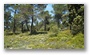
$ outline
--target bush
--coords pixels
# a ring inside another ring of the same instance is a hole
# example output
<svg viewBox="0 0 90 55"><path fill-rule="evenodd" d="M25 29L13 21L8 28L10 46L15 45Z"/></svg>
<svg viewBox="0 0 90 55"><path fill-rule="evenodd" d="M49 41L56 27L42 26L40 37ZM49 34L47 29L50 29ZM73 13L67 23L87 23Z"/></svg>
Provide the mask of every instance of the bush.
<svg viewBox="0 0 90 55"><path fill-rule="evenodd" d="M78 15L75 19L74 17L74 20L72 24L72 28L71 33L74 35L80 32L84 32L84 22L83 24L84 20L83 22L83 17Z"/></svg>
<svg viewBox="0 0 90 55"><path fill-rule="evenodd" d="M71 44L71 47L73 44L73 48L79 49L80 48L84 48L84 35L81 33L78 34L70 40Z"/></svg>
<svg viewBox="0 0 90 55"><path fill-rule="evenodd" d="M40 31L44 31L44 26L43 26L38 30Z"/></svg>
<svg viewBox="0 0 90 55"><path fill-rule="evenodd" d="M57 35L57 33L54 33L53 32L49 33L49 36L52 37L56 37Z"/></svg>
<svg viewBox="0 0 90 55"><path fill-rule="evenodd" d="M57 26L52 24L51 26L50 24L50 29L49 36L52 37L56 37L59 31L58 27Z"/></svg>
<svg viewBox="0 0 90 55"><path fill-rule="evenodd" d="M57 26L55 25L51 25L50 30L51 32L58 33L58 29L59 30Z"/></svg>

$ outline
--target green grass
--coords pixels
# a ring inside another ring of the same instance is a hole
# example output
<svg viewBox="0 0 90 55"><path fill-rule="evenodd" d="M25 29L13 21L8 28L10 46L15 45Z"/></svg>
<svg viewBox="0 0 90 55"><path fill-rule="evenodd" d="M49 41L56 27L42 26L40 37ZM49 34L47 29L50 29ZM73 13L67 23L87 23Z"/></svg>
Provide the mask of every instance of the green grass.
<svg viewBox="0 0 90 55"><path fill-rule="evenodd" d="M15 34L11 35L4 35L4 48L7 49L84 49L84 35L81 33L76 34L78 35L73 36L70 32L70 30L64 30L66 31L61 31L57 33L49 32L47 34L43 34L29 35L29 32L23 33L16 35Z"/></svg>

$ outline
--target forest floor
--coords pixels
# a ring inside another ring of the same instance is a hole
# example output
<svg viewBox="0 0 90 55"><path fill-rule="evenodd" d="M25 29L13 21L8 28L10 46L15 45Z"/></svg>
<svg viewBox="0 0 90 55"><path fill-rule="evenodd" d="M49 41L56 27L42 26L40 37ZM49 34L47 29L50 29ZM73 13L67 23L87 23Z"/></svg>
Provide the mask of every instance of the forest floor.
<svg viewBox="0 0 90 55"><path fill-rule="evenodd" d="M74 36L70 33L70 30L64 30L66 31L61 31L56 34L55 34L52 32L43 33L34 35L29 35L29 32L19 34L15 35L16 34L10 35L5 35L4 33L4 48L7 49L84 49L84 35L81 33L78 34Z"/></svg>

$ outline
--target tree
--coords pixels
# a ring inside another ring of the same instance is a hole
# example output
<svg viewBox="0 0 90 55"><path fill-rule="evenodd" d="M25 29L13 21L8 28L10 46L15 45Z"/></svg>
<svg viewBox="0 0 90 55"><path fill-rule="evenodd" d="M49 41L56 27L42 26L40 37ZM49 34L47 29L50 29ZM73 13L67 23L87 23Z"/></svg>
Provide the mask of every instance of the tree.
<svg viewBox="0 0 90 55"><path fill-rule="evenodd" d="M33 12L31 20L32 20L31 25L31 29L30 33L32 34L36 31L33 29L33 27L34 15L37 16L38 12L39 13L46 8L46 4L31 4L33 8L32 11Z"/></svg>
<svg viewBox="0 0 90 55"><path fill-rule="evenodd" d="M30 30L30 34L32 34L36 31L35 30L33 26L33 24L36 19L35 16L36 18L39 12L40 14L40 11L44 10L44 9L46 6L46 4L19 4L19 8L18 6L19 10L19 13L21 17L22 21L21 20L22 27L25 22L26 24L27 30L29 30L28 24L30 21L31 19L31 25L30 28L31 26ZM23 30L23 27L22 28Z"/></svg>
<svg viewBox="0 0 90 55"><path fill-rule="evenodd" d="M11 13L9 12L5 12L4 15L4 27L5 29L9 29L10 25L10 22L9 22L11 19Z"/></svg>
<svg viewBox="0 0 90 55"><path fill-rule="evenodd" d="M18 12L18 4L7 4L5 5L9 5L9 9L10 13L13 13L14 14L12 18L13 21L9 21L12 23L13 23L13 33L15 33L16 29L16 17L15 17Z"/></svg>
<svg viewBox="0 0 90 55"><path fill-rule="evenodd" d="M67 9L63 14L62 17L63 18L62 21L62 25L63 27L62 28L68 29L69 23L69 16L68 18L69 13Z"/></svg>
<svg viewBox="0 0 90 55"><path fill-rule="evenodd" d="M68 5L69 15L69 21L71 33L74 35L78 33L79 32L84 32L84 5L82 4L70 4Z"/></svg>
<svg viewBox="0 0 90 55"><path fill-rule="evenodd" d="M10 30L11 32L12 26L12 18L10 8L10 4L4 4L4 30Z"/></svg>
<svg viewBox="0 0 90 55"><path fill-rule="evenodd" d="M28 23L31 21L29 21L31 16L33 12L30 10L32 10L32 6L29 4L21 4L19 5L20 9L20 13L19 14L21 15L22 21L21 19L22 26L25 22L27 29L28 32L29 30ZM23 27L22 28L23 30Z"/></svg>
<svg viewBox="0 0 90 55"><path fill-rule="evenodd" d="M66 4L54 4L53 7L55 16L54 14L54 17L57 23L58 28L61 26L59 25L62 21L62 18L63 12L67 10L67 8Z"/></svg>
<svg viewBox="0 0 90 55"><path fill-rule="evenodd" d="M49 20L51 17L51 16L48 11L42 11L40 14L40 16L43 20L44 27L44 31L48 31L47 30L46 28L47 24L49 24Z"/></svg>

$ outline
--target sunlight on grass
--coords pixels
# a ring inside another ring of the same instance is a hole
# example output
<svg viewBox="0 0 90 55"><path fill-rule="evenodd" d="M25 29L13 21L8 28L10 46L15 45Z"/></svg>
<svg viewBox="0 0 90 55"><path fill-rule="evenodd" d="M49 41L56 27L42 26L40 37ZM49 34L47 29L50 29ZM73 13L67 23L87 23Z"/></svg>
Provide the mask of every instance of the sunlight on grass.
<svg viewBox="0 0 90 55"><path fill-rule="evenodd" d="M42 34L32 35L28 35L28 33L23 33L16 35L12 34L14 35L5 35L4 42L4 47L7 49L83 49L84 47L84 35L81 33L78 34L74 36L70 33L70 30L65 30L67 31L61 31L56 34L54 33L49 32L46 34Z"/></svg>

